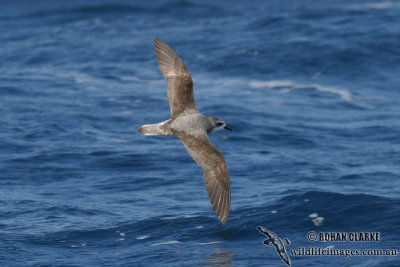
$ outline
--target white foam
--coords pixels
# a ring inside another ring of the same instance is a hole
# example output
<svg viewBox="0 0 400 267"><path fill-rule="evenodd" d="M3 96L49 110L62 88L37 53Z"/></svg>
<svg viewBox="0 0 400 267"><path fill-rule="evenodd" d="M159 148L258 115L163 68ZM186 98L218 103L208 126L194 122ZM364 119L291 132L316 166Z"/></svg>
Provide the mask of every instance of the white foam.
<svg viewBox="0 0 400 267"><path fill-rule="evenodd" d="M254 88L267 88L284 87L291 87L295 84L293 82L289 81L253 81L249 82L249 85Z"/></svg>
<svg viewBox="0 0 400 267"><path fill-rule="evenodd" d="M142 82L146 82L146 81L137 77L133 76L123 76L119 78L123 81L133 81Z"/></svg>
<svg viewBox="0 0 400 267"><path fill-rule="evenodd" d="M200 243L195 243L198 245L204 245L219 244L223 242L221 241L214 241L210 242Z"/></svg>
<svg viewBox="0 0 400 267"><path fill-rule="evenodd" d="M318 214L317 213L313 213L309 215L310 218L314 218L318 217Z"/></svg>
<svg viewBox="0 0 400 267"><path fill-rule="evenodd" d="M179 218L179 216L173 216L169 217L162 217L161 220L171 220ZM143 125L146 126L148 125Z"/></svg>
<svg viewBox="0 0 400 267"><path fill-rule="evenodd" d="M146 83L154 85L163 85L165 84L165 80L157 79L159 80L148 80L142 79L138 77L134 76L122 76L118 78L122 81L131 82L133 81L134 82Z"/></svg>
<svg viewBox="0 0 400 267"><path fill-rule="evenodd" d="M322 217L318 217L312 220L312 222L313 222L315 226L321 226L323 224L324 218Z"/></svg>
<svg viewBox="0 0 400 267"><path fill-rule="evenodd" d="M100 26L104 24L102 20L99 18L95 18L93 22L94 22L95 25Z"/></svg>
<svg viewBox="0 0 400 267"><path fill-rule="evenodd" d="M73 79L75 83L83 84L84 83L94 84L97 83L97 84L101 82L101 80L91 76L80 73L70 72L66 72L68 73L63 73L58 75L63 78ZM95 89L95 87L91 88L87 87L85 88L89 90Z"/></svg>
<svg viewBox="0 0 400 267"><path fill-rule="evenodd" d="M287 89L283 91L287 93L287 90L296 89L303 89L312 88L318 91L323 92L339 95L342 99L347 101L351 101L351 94L348 90L339 89L331 87L324 86L317 84L303 84L285 80L275 80L271 81L253 81L249 82L249 85L254 88L268 88L266 89L274 88L278 88Z"/></svg>
<svg viewBox="0 0 400 267"><path fill-rule="evenodd" d="M173 241L163 242L150 245L151 246L167 245L172 244L182 244L184 243L174 240Z"/></svg>
<svg viewBox="0 0 400 267"><path fill-rule="evenodd" d="M128 140L120 139L111 139L111 142L118 143L126 143L127 141Z"/></svg>
<svg viewBox="0 0 400 267"><path fill-rule="evenodd" d="M82 78L78 77L74 77L74 81L77 83L82 83L91 82L91 80L89 79Z"/></svg>
<svg viewBox="0 0 400 267"><path fill-rule="evenodd" d="M140 236L135 239L139 240L143 240L151 237L147 235L143 235L145 236Z"/></svg>
<svg viewBox="0 0 400 267"><path fill-rule="evenodd" d="M387 1L389 2L379 2L369 3L365 4L365 7L369 9L388 9L398 7L400 7L400 2L391 2Z"/></svg>
<svg viewBox="0 0 400 267"><path fill-rule="evenodd" d="M163 217L160 219L165 220L170 220L182 218L192 218L197 216L195 215L180 215L178 216ZM145 124L144 126L146 126Z"/></svg>

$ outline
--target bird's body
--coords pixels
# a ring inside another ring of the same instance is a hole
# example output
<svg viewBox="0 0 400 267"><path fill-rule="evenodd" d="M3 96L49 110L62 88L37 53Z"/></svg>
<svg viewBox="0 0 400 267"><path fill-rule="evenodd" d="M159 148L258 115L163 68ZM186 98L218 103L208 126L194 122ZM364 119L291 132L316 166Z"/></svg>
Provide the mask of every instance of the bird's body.
<svg viewBox="0 0 400 267"><path fill-rule="evenodd" d="M226 222L229 214L230 206L230 185L229 176L224 156L211 143L208 138L207 134L220 130L225 129L231 130L223 120L213 117L206 116L199 112L194 100L193 89L193 81L184 63L174 51L165 43L157 38L155 38L155 49L160 69L167 82L167 91L171 114L171 119L159 123L143 125L137 131L145 135L155 135L176 136L185 146L187 150L192 157L202 169L204 174L204 179L211 203L219 219L222 223Z"/></svg>
<svg viewBox="0 0 400 267"><path fill-rule="evenodd" d="M289 244L290 244L290 242L286 237L284 241L280 238L273 232L264 227L260 226L257 226L257 229L262 233L269 237L268 238L268 239L263 242L266 245L274 245L278 254L285 263L290 266L291 264L290 259L286 250L284 243Z"/></svg>

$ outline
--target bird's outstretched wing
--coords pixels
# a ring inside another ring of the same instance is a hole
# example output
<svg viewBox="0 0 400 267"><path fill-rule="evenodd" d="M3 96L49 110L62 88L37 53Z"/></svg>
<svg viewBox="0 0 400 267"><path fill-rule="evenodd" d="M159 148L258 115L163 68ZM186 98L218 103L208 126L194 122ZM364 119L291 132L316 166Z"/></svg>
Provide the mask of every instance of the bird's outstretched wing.
<svg viewBox="0 0 400 267"><path fill-rule="evenodd" d="M257 228L260 232L264 234L270 238L272 238L271 232L266 228L262 226L257 226Z"/></svg>
<svg viewBox="0 0 400 267"><path fill-rule="evenodd" d="M155 37L154 41L155 51L160 69L167 82L167 90L168 98L171 114L171 119L173 119L181 113L188 111L198 111L194 98L193 89L193 82L191 76L182 60L179 57L166 43Z"/></svg>
<svg viewBox="0 0 400 267"><path fill-rule="evenodd" d="M211 204L219 220L223 224L227 221L230 209L230 181L225 159L222 153L215 148L209 140L205 131L195 135L184 133L175 133L176 135L185 146L188 152L191 156L203 170L205 184Z"/></svg>

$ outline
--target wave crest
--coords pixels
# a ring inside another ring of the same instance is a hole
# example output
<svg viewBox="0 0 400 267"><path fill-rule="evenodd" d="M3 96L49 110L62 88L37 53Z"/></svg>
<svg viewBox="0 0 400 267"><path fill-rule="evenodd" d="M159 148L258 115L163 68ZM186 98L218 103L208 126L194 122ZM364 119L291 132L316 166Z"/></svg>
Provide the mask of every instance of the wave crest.
<svg viewBox="0 0 400 267"><path fill-rule="evenodd" d="M316 90L322 92L339 95L343 100L347 101L351 101L352 97L351 93L347 90L324 86L317 84L303 84L285 80L274 80L270 81L253 81L249 82L249 85L254 88L268 88L266 89L275 88L282 88L291 90L294 89L307 89L311 88Z"/></svg>

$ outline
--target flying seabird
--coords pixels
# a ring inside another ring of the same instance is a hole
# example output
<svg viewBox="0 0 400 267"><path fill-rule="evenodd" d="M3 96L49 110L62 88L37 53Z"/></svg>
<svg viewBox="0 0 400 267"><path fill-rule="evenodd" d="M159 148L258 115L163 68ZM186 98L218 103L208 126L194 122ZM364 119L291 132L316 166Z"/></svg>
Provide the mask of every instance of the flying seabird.
<svg viewBox="0 0 400 267"><path fill-rule="evenodd" d="M274 245L276 249L278 254L285 263L290 266L291 264L290 259L286 250L284 243L289 244L290 244L290 241L286 238L283 240L280 238L273 232L264 227L260 226L257 226L257 229L262 233L268 237L268 239L264 240L263 244L268 245Z"/></svg>
<svg viewBox="0 0 400 267"><path fill-rule="evenodd" d="M147 135L155 135L176 136L184 145L191 156L203 170L205 184L211 204L220 222L223 224L227 221L230 209L230 181L225 159L222 153L215 148L208 138L208 134L214 132L224 129L232 131L222 119L207 116L200 113L195 103L193 89L193 81L184 63L174 51L164 42L155 37L154 41L155 51L160 70L167 82L167 92L170 109L170 119L159 123L143 125L137 131L142 134Z"/></svg>

